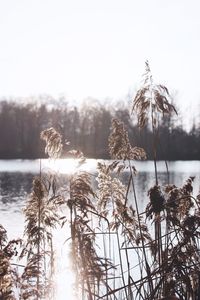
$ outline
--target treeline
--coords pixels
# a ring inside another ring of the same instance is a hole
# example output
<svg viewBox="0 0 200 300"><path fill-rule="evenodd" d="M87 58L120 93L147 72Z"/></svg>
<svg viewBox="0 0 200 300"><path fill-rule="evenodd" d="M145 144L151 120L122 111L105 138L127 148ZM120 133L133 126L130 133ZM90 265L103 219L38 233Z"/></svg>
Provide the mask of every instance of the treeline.
<svg viewBox="0 0 200 300"><path fill-rule="evenodd" d="M50 105L31 103L22 104L12 101L0 101L0 159L7 159L15 158L30 159L45 157L43 143L40 139L40 132L49 127L54 126L62 135L65 146L63 157L69 149L78 149L83 152L86 157L93 158L109 158L108 150L108 137L110 133L112 118L117 118L123 121L129 133L129 137L132 144L142 147L147 151L148 159L152 159L152 133L149 127L139 130L136 123L136 116L130 116L128 108L124 107L109 108L102 104L94 105L84 105L80 108L70 106L65 102L59 102L59 105ZM200 160L200 128L194 126L188 133L183 127L180 122L176 125L173 117L166 117L159 126L159 130L157 142L158 144L158 159L177 160ZM66 146L69 140L71 146Z"/></svg>

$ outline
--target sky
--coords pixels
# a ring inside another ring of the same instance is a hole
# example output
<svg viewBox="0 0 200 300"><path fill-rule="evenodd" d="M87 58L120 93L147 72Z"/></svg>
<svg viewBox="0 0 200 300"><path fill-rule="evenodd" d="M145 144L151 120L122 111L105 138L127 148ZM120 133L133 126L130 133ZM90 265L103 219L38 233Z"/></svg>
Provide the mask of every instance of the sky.
<svg viewBox="0 0 200 300"><path fill-rule="evenodd" d="M128 93L133 92L140 86L146 60L149 61L155 82L166 85L175 97L175 100L182 109L186 110L200 106L200 86L199 82L200 58L200 0L5 0L0 0L0 97L24 97L48 94L55 96L64 95L70 99L78 101L88 97L93 97L99 99L123 99Z"/></svg>

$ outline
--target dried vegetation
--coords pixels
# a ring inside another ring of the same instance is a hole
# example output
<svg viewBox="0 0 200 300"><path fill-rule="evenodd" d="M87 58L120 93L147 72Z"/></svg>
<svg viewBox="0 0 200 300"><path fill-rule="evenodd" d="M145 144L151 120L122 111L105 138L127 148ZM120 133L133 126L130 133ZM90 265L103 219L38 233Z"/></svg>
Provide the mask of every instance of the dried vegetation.
<svg viewBox="0 0 200 300"><path fill-rule="evenodd" d="M14 255L18 255L16 246L21 240L7 242L6 232L4 228L0 226L0 299L57 299L54 286L54 239L53 230L68 223L70 227L70 235L63 238L70 241L71 254L70 256L76 278L76 288L79 292L80 299L96 300L101 299L111 300L162 299L176 299L195 300L199 299L200 289L200 257L199 253L200 223L200 195L194 198L192 185L194 178L190 177L180 188L172 184L164 186L160 184L157 169L157 145L159 137L159 120L163 114L170 114L177 111L170 102L170 96L166 87L154 84L148 62L142 88L137 93L133 101L132 110L137 114L139 127L144 127L147 123L151 125L153 134L152 146L154 150L155 184L148 192L149 202L144 213L139 210L138 200L141 196L136 194L135 185L136 170L134 166L134 160L142 160L147 158L144 149L131 145L124 125L120 120L114 119L108 143L111 157L114 161L108 164L98 163L96 180L99 186L94 192L91 182L93 177L85 172L78 172L70 177L67 184L68 195L64 197L59 188L57 177L53 174L48 175L42 174L34 179L32 192L28 199L24 210L25 218L25 225L24 236L19 257L24 261L23 271L19 274L13 269L12 260ZM45 151L52 158L58 158L62 150L62 137L53 127L41 132L41 137L46 143ZM128 170L129 178L127 186L122 183L120 175L124 170ZM73 150L69 153L84 162L83 153ZM65 216L61 211L64 206L68 209L69 214Z"/></svg>

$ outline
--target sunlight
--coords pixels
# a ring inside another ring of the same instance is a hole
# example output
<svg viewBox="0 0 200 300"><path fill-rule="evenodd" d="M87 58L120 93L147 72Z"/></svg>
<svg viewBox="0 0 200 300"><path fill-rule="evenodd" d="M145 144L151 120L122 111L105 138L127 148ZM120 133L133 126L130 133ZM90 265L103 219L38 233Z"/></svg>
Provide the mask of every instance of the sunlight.
<svg viewBox="0 0 200 300"><path fill-rule="evenodd" d="M67 232L69 229L69 227L65 226L58 232L56 232L56 243L55 247L56 249L56 257L55 266L56 270L55 275L55 281L56 299L59 300L67 300L65 299L75 300L77 299L76 294L76 290L74 286L75 282L75 274L73 273L70 261L69 252L69 243L63 243L63 236L68 236Z"/></svg>
<svg viewBox="0 0 200 300"><path fill-rule="evenodd" d="M64 299L77 300L78 298L78 290L75 285L75 275L73 272L70 260L69 251L70 253L70 247L69 245L70 241L65 243L65 242L71 235L70 228L69 224L66 223L63 228L58 229L60 230L55 229L54 233L55 241L55 274L54 279L56 300L66 300ZM55 172L59 174L65 174L72 175L79 171L87 171L92 173L96 169L97 161L94 159L86 159L82 164L80 159L66 158L64 159L55 159L57 160L49 159L42 159L41 166L42 164L42 172L45 172L49 170ZM68 219L68 211L65 211L66 216Z"/></svg>
<svg viewBox="0 0 200 300"><path fill-rule="evenodd" d="M47 159L49 160L44 160L42 161L42 165L44 169L48 168L56 172L58 172L62 174L72 174L77 170L78 164L78 160L76 159L61 159L51 160Z"/></svg>
<svg viewBox="0 0 200 300"><path fill-rule="evenodd" d="M44 171L47 169L54 170L52 171L57 172L61 174L72 174L80 170L90 172L96 169L97 161L94 159L87 159L83 162L82 163L80 159L69 158L65 158L63 159L50 160L48 159L42 159L42 171Z"/></svg>
<svg viewBox="0 0 200 300"><path fill-rule="evenodd" d="M55 280L56 292L56 299L59 300L63 300L67 299L74 300L76 299L75 295L74 282L74 275L69 266L67 268L68 261L67 263L64 259L64 257L61 257L63 258L56 262L58 263L57 267L57 272ZM65 253L65 256L67 256L67 253Z"/></svg>

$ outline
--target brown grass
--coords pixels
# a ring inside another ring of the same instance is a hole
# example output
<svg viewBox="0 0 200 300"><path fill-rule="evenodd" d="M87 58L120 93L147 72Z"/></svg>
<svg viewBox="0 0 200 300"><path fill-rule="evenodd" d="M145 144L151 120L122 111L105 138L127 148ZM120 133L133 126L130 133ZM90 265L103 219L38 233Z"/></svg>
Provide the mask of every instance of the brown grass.
<svg viewBox="0 0 200 300"><path fill-rule="evenodd" d="M56 174L42 174L34 179L32 192L28 199L24 212L25 216L25 226L22 250L20 256L26 262L22 272L18 276L12 269L12 256L17 255L15 245L20 241L13 241L7 242L6 232L4 228L0 226L0 299L16 299L14 285L16 285L21 299L56 299L54 288L54 241L53 228L65 225L68 221L71 231L70 236L63 237L63 242L70 238L71 259L76 278L76 288L83 299L95 300L100 299L113 300L160 299L174 299L197 300L200 293L200 257L199 253L200 221L200 196L194 197L192 193L194 178L190 177L180 188L172 184L164 186L159 183L157 167L157 147L159 143L159 121L163 114L170 114L177 111L170 102L170 95L168 89L162 85L154 85L148 61L143 85L134 98L132 109L138 115L138 126L142 128L149 122L153 133L152 147L154 152L155 184L148 192L149 202L144 213L139 210L138 200L141 196L136 194L135 181L137 174L133 161L137 159L146 159L146 154L144 149L131 145L124 125L120 120L114 119L109 140L109 149L111 158L115 160L108 164L98 163L97 174L98 189L94 191L91 183L92 175L85 172L78 172L70 177L67 183L68 198L64 197L59 188ZM41 137L46 143L45 151L53 159L60 157L63 145L61 136L53 127L41 132ZM129 177L127 187L121 181L121 173L128 169ZM85 157L79 150L73 150L69 153L75 156L82 163ZM60 209L64 207L68 209L69 215L64 216Z"/></svg>

